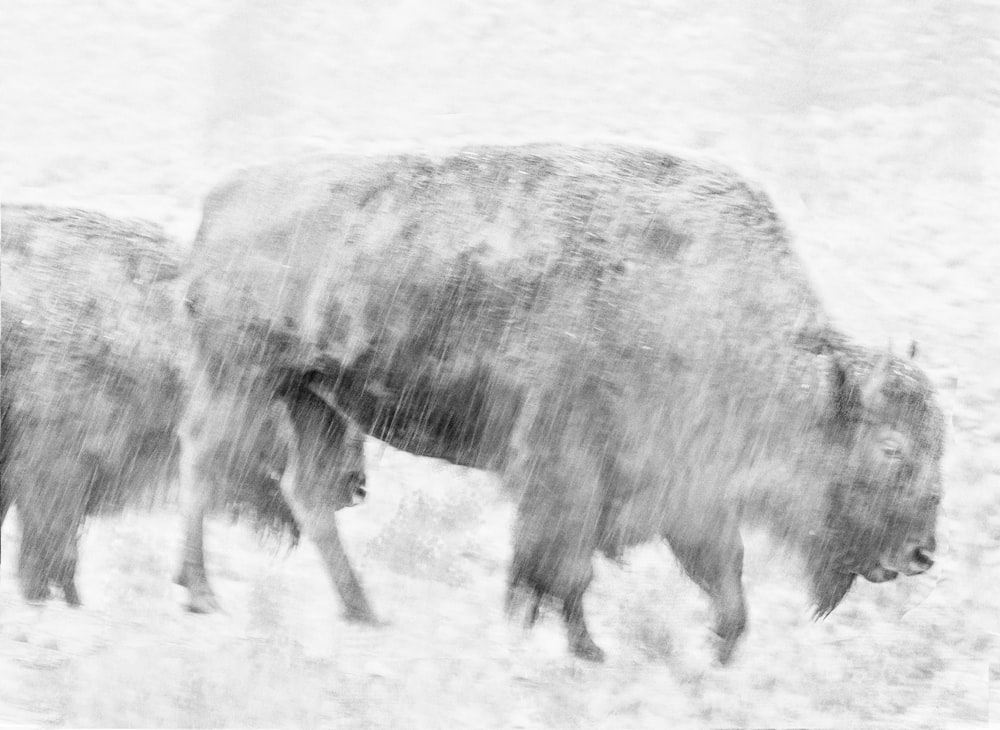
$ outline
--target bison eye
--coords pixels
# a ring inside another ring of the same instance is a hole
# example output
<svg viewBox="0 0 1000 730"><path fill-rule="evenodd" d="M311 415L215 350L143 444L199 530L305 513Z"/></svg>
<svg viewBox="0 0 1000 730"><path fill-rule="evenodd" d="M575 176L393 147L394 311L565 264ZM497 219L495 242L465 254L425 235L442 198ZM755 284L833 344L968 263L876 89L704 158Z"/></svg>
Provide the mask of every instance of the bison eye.
<svg viewBox="0 0 1000 730"><path fill-rule="evenodd" d="M898 459L902 458L904 453L903 446L899 441L892 439L885 439L880 444L880 448L885 456L891 459Z"/></svg>

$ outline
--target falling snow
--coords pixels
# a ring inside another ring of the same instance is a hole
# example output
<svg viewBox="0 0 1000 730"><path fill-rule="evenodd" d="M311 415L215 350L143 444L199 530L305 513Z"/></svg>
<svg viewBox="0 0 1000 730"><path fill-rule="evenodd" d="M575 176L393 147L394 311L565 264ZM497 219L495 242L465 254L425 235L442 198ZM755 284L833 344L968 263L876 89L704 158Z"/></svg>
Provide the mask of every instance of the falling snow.
<svg viewBox="0 0 1000 730"><path fill-rule="evenodd" d="M996 245L1000 14L988 3L754 3L463 3L456 1L325 4L303 0L279 11L264 3L77 4L48 0L5 7L0 50L6 69L0 180L4 203L103 211L118 221L139 218L164 226L172 251L156 253L157 230L136 222L142 256L74 259L57 253L67 240L97 243L64 212L51 225L73 229L70 238L41 238L51 282L28 278L9 209L4 209L3 334L45 331L71 356L177 360L151 377L190 366L170 323L179 289L171 268L193 241L204 195L234 168L322 149L351 154L435 149L474 142L625 140L720 163L760 185L774 201L826 310L840 329L873 351L919 341L917 361L937 388L949 423L935 565L927 574L878 585L860 582L826 621L812 623L803 568L764 533L747 531L744 581L752 626L729 667L714 665L710 606L662 543L633 548L614 561L599 556L586 602L591 631L609 658L600 666L570 658L558 610L545 610L531 633L503 615L515 505L495 474L404 453L370 439L366 444L367 502L338 514L340 535L383 626L348 624L315 547L305 538L298 547L223 513L207 523L208 569L224 612L201 616L184 612L185 592L174 584L182 534L177 495L153 466L127 482L154 488L123 514L92 515L80 537L77 582L84 607L25 602L18 581L18 549L26 534L17 509L6 518L0 538L0 726L350 727L979 726L1000 719L999 564L1000 474L997 379L1000 260ZM144 389L109 371L80 391L32 376L74 372L74 362L44 360L17 384L49 399L82 392L65 410L74 420L97 402L100 429L116 438L81 445L58 439L72 421L37 424L28 470L57 472L75 448L104 450L114 473L163 434L157 427L137 437L136 425L163 417L164 384ZM646 233L666 250L685 242L654 226ZM115 411L114 396L133 392L143 401ZM81 265L88 283L59 287ZM265 454L257 472L268 485L273 455ZM166 329L148 338L150 317ZM4 349L5 408L10 377Z"/></svg>

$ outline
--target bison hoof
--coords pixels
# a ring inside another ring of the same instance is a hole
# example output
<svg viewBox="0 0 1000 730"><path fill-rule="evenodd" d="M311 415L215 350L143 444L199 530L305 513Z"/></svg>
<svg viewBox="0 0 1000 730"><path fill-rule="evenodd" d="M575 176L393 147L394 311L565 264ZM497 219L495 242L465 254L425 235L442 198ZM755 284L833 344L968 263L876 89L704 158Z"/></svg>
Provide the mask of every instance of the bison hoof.
<svg viewBox="0 0 1000 730"><path fill-rule="evenodd" d="M386 625L385 622L380 621L374 613L368 608L352 608L345 611L344 616L346 620L352 623L377 627Z"/></svg>
<svg viewBox="0 0 1000 730"><path fill-rule="evenodd" d="M573 643L571 650L574 656L584 660L596 663L603 663L605 660L605 652L588 637L584 640L581 640Z"/></svg>
<svg viewBox="0 0 1000 730"><path fill-rule="evenodd" d="M202 614L221 612L221 607L208 581L203 568L192 567L184 565L174 579L175 584L188 589L189 601L187 608L190 613Z"/></svg>
<svg viewBox="0 0 1000 730"><path fill-rule="evenodd" d="M64 589L64 599L68 606L75 608L79 608L82 606L82 602L78 593L74 587L68 587Z"/></svg>
<svg viewBox="0 0 1000 730"><path fill-rule="evenodd" d="M721 638L717 648L717 658L720 665L724 666L730 663L736 646L738 637L728 638Z"/></svg>
<svg viewBox="0 0 1000 730"><path fill-rule="evenodd" d="M189 612L197 614L208 614L218 612L221 610L220 604L210 589L196 591L190 589L190 599L187 608Z"/></svg>
<svg viewBox="0 0 1000 730"><path fill-rule="evenodd" d="M51 592L47 585L45 586L33 586L24 589L23 593L25 601L32 604L40 604L46 602L51 596Z"/></svg>

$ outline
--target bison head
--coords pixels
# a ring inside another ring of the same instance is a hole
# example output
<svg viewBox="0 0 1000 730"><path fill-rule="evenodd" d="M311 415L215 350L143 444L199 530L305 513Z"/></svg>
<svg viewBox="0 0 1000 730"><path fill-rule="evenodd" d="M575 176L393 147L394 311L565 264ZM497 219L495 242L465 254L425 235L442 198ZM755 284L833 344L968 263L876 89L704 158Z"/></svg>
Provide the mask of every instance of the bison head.
<svg viewBox="0 0 1000 730"><path fill-rule="evenodd" d="M809 559L817 617L825 617L838 605L858 574L873 582L889 581L901 574L914 575L928 570L934 562L936 516L941 493L940 461L943 449L944 420L927 379L913 363L887 354L875 358L868 353L842 351L833 355L833 410L828 422L828 435L835 443L824 525L811 548Z"/></svg>

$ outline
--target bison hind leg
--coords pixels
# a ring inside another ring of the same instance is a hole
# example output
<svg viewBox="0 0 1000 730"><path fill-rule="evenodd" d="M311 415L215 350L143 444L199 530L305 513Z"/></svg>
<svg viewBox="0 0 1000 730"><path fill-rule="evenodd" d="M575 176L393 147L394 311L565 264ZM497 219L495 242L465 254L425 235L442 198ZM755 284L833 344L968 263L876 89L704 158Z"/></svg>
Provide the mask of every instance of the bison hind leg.
<svg viewBox="0 0 1000 730"><path fill-rule="evenodd" d="M187 609L190 613L203 614L215 613L221 610L221 606L209 582L203 566L197 567L185 562L175 578L175 583L188 590L189 598Z"/></svg>
<svg viewBox="0 0 1000 730"><path fill-rule="evenodd" d="M187 607L188 611L198 614L206 614L218 612L221 608L208 579L205 567L204 546L204 515L206 507L206 495L201 491L187 508L185 518L185 531L180 568L175 578L175 583L188 590L189 601Z"/></svg>
<svg viewBox="0 0 1000 730"><path fill-rule="evenodd" d="M198 562L185 558L174 580L176 584L188 590L189 599L187 609L190 613L205 614L221 611L221 606L208 580L203 562Z"/></svg>
<svg viewBox="0 0 1000 730"><path fill-rule="evenodd" d="M198 614L208 614L220 611L221 607L209 582L205 567L204 546L204 519L207 501L207 496L204 491L197 491L194 496L186 495L186 499L189 503L185 509L184 521L185 525L181 561L181 565L174 580L176 584L188 590L188 611ZM190 471L182 474L188 478L192 478Z"/></svg>

